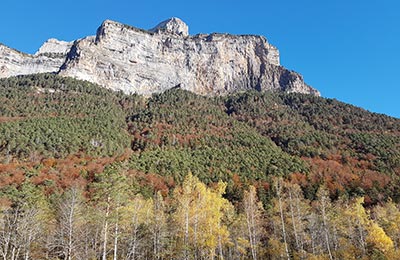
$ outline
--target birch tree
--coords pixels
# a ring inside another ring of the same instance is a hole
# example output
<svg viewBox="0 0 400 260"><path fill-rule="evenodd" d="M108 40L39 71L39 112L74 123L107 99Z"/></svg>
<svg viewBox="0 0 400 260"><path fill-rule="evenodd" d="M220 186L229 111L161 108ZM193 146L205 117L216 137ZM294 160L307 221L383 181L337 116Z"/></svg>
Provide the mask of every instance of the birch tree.
<svg viewBox="0 0 400 260"><path fill-rule="evenodd" d="M320 215L322 219L322 231L324 243L330 260L334 259L333 258L331 247L331 236L330 232L329 215L329 211L331 207L331 202L329 196L328 190L323 186L321 186L318 191L317 194L317 200L318 208Z"/></svg>
<svg viewBox="0 0 400 260"><path fill-rule="evenodd" d="M11 200L11 205L2 207L0 217L0 256L4 259L23 259L27 260L31 258L32 250L32 245L39 242L41 239L41 233L45 230L46 222L45 216L48 211L48 206L41 192L29 182L26 182L21 185L20 189Z"/></svg>
<svg viewBox="0 0 400 260"><path fill-rule="evenodd" d="M376 222L383 228L385 232L392 240L395 248L400 249L400 211L397 205L391 200L390 200L384 204L376 206L373 211Z"/></svg>
<svg viewBox="0 0 400 260"><path fill-rule="evenodd" d="M72 187L63 194L57 204L56 221L57 221L54 247L58 255L62 258L68 260L79 259L78 254L81 251L82 243L80 235L81 228L84 224L83 213L84 207L81 195L81 190L77 187Z"/></svg>
<svg viewBox="0 0 400 260"><path fill-rule="evenodd" d="M106 168L104 172L96 175L96 181L93 185L94 193L94 201L102 216L102 253L101 260L107 260L110 252L112 252L112 259L117 260L119 253L119 247L120 229L121 209L126 206L127 200L131 196L132 192L129 187L129 183L122 169L117 165L111 165Z"/></svg>
<svg viewBox="0 0 400 260"><path fill-rule="evenodd" d="M145 199L142 195L138 194L131 198L126 206L126 210L125 212L128 225L127 230L128 239L125 244L127 248L125 258L133 260L136 259L142 259L147 257L145 250L146 246L151 247L151 242L150 244L146 242L146 234L148 227L151 222L153 218L153 199Z"/></svg>
<svg viewBox="0 0 400 260"><path fill-rule="evenodd" d="M157 260L162 259L163 255L163 250L164 252L166 246L167 232L168 232L167 227L167 221L166 208L165 203L163 197L159 191L154 195L153 204L153 208L152 217L150 225L151 239L152 237L153 258Z"/></svg>
<svg viewBox="0 0 400 260"><path fill-rule="evenodd" d="M272 206L269 211L270 221L274 235L269 238L269 247L270 255L277 255L281 258L290 259L288 239L289 238L287 230L286 215L287 215L285 202L283 199L283 182L282 178L278 178L274 180L274 186L276 194L276 198L272 199Z"/></svg>
<svg viewBox="0 0 400 260"><path fill-rule="evenodd" d="M229 233L227 228L223 221L225 213L232 205L221 196L225 191L226 185L220 181L213 189L207 187L196 178L189 174L181 186L174 190L174 200L176 204L176 210L174 214L174 219L177 226L177 235L178 243L181 253L181 258L189 259L191 255L195 259L205 259L203 258L213 259L217 256L221 259L224 254L223 249L229 240Z"/></svg>
<svg viewBox="0 0 400 260"><path fill-rule="evenodd" d="M253 260L259 259L259 254L258 254L261 238L262 233L263 235L263 212L264 210L261 202L258 200L255 187L254 186L250 186L249 190L244 192L243 204L246 223L247 229L247 234L250 246L251 254Z"/></svg>

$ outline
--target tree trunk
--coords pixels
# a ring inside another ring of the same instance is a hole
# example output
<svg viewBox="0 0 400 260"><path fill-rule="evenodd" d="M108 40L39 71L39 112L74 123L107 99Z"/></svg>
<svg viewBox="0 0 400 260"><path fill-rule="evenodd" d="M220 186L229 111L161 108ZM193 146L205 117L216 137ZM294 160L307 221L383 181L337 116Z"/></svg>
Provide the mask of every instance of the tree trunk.
<svg viewBox="0 0 400 260"><path fill-rule="evenodd" d="M301 212L300 207L300 199L298 195L298 193L296 193L296 207L297 217L298 223L302 224L302 215L305 214ZM302 252L302 256L303 255L304 249L304 227L305 226L301 225L300 230L300 235L299 239L300 244L300 248Z"/></svg>
<svg viewBox="0 0 400 260"><path fill-rule="evenodd" d="M218 244L219 258L221 260L223 259L223 251L221 237L219 234L218 240Z"/></svg>
<svg viewBox="0 0 400 260"><path fill-rule="evenodd" d="M139 225L139 220L137 215L135 215L136 214L138 213L139 209L139 207L137 207L135 213L132 217L132 235L131 246L130 251L128 255L128 259L135 259L136 255L137 241L137 236Z"/></svg>
<svg viewBox="0 0 400 260"><path fill-rule="evenodd" d="M108 219L110 211L110 204L109 206L110 197L108 197L107 204L105 219L104 228L103 245L103 251L102 260L107 260L107 249L108 231Z"/></svg>
<svg viewBox="0 0 400 260"><path fill-rule="evenodd" d="M293 200L290 186L288 189L289 197L289 204L291 215L292 224L295 240L296 245L296 249L299 250L300 248L300 243L298 234L296 224L294 212L293 205Z"/></svg>
<svg viewBox="0 0 400 260"><path fill-rule="evenodd" d="M188 251L189 233L189 214L188 209L186 209L185 216L185 224L184 241L184 259L187 260L188 260Z"/></svg>
<svg viewBox="0 0 400 260"><path fill-rule="evenodd" d="M283 210L281 194L281 187L279 183L280 181L279 179L278 182L276 186L277 190L278 200L280 214L282 230L282 234L284 242L286 256L288 260L290 260L290 257L287 242L287 236L285 226Z"/></svg>
<svg viewBox="0 0 400 260"><path fill-rule="evenodd" d="M194 221L193 226L194 226L193 230L194 242L194 260L197 260L198 258L199 253L198 242L198 230L199 216L197 210L198 205L195 205L196 212L194 214ZM198 196L198 200L200 200L200 193Z"/></svg>
<svg viewBox="0 0 400 260"><path fill-rule="evenodd" d="M28 237L28 241L29 241L27 245L26 244L26 248L24 256L24 260L29 260L30 254L30 250L31 242L33 238L31 232Z"/></svg>
<svg viewBox="0 0 400 260"><path fill-rule="evenodd" d="M360 238L360 242L364 256L366 253L366 247L365 238L362 227L362 223L358 220L357 221L359 232Z"/></svg>
<svg viewBox="0 0 400 260"><path fill-rule="evenodd" d="M257 210L255 194L255 190L254 188L250 188L249 192L245 194L244 203L246 219L247 229L249 240L252 257L253 260L257 260L257 235L256 224L257 220L256 219Z"/></svg>
<svg viewBox="0 0 400 260"><path fill-rule="evenodd" d="M71 260L72 258L73 237L74 227L74 217L75 213L76 195L76 191L74 188L72 191L72 198L70 210L68 218L68 240L67 255L66 255L68 260Z"/></svg>
<svg viewBox="0 0 400 260"><path fill-rule="evenodd" d="M326 212L325 197L322 197L321 200L322 200L321 203L322 208L321 208L323 220L323 227L325 235L325 241L329 256L330 260L333 260L333 257L331 251L330 245L329 232L326 217Z"/></svg>
<svg viewBox="0 0 400 260"><path fill-rule="evenodd" d="M117 260L118 250L118 240L119 232L118 219L117 222L115 224L115 231L114 236L115 234L114 241L114 251L113 260Z"/></svg>

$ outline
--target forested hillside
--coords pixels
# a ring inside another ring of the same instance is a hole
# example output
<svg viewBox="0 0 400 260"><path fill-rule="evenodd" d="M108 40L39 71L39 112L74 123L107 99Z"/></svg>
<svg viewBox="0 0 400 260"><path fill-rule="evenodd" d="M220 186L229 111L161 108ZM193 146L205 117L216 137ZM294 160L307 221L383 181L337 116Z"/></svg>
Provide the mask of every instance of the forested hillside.
<svg viewBox="0 0 400 260"><path fill-rule="evenodd" d="M177 87L149 98L110 91L87 82L46 74L0 79L0 200L1 212L0 233L0 254L3 259L257 259L395 259L400 251L400 193L400 120L361 109L335 100L300 94L246 92L220 97L206 97L197 95Z"/></svg>

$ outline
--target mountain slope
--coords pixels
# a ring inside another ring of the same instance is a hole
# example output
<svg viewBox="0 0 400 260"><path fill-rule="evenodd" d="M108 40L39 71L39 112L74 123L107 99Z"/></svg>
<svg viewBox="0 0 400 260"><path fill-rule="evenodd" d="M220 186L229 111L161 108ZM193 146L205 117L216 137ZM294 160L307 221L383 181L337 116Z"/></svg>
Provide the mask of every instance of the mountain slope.
<svg viewBox="0 0 400 260"><path fill-rule="evenodd" d="M327 183L330 190L338 196L344 193L349 193L355 195L366 195L366 202L376 201L382 198L382 194L398 199L397 187L400 168L400 120L380 114L371 113L365 110L335 100L298 94L280 95L275 95L267 93L246 93L243 95L239 95L228 98L226 102L227 112L240 121L244 122L253 127L264 136L270 137L277 145L290 154L301 157L311 165L311 170L308 176L310 183L304 185L309 187L317 183Z"/></svg>
<svg viewBox="0 0 400 260"><path fill-rule="evenodd" d="M127 256L146 259L185 259L198 255L200 259L222 258L233 259L288 259L397 259L400 242L399 234L400 220L399 198L400 178L400 120L366 111L337 101L309 95L251 91L216 97L201 96L176 87L148 98L107 90L91 83L50 74L36 74L0 80L0 229L3 254L18 252L31 259L60 259L75 258L80 259L123 258Z"/></svg>
<svg viewBox="0 0 400 260"><path fill-rule="evenodd" d="M21 76L17 78L3 79L0 83L1 116L0 153L2 157L16 157L22 159L26 159L37 155L55 157L64 157L69 154L75 154L81 151L91 154L100 155L109 155L120 152L127 146L128 137L125 131L124 112L121 107L116 93L111 92L87 82L78 81L68 78L63 78L48 74L39 74L31 76Z"/></svg>

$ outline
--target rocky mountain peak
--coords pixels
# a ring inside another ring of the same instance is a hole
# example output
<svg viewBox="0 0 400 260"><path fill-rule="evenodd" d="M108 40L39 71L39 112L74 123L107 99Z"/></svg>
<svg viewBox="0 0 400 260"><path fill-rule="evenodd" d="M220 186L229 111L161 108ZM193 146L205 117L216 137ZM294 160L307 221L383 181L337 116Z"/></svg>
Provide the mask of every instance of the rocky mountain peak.
<svg viewBox="0 0 400 260"><path fill-rule="evenodd" d="M274 91L297 92L319 95L319 92L305 83L301 75L280 65L279 56L279 50L264 37L255 35L235 35L215 33L189 36L188 26L178 18L170 18L150 30L140 29L132 26L109 20L105 20L97 31L96 36L90 36L71 42L66 42L53 39L47 40L35 55L28 55L4 46L0 46L0 77L48 72L57 73L61 75L89 81L113 90L121 90L127 93L135 93L145 95L161 92L179 85L184 89L203 95L222 95L252 89L260 91L270 90Z"/></svg>
<svg viewBox="0 0 400 260"><path fill-rule="evenodd" d="M50 39L45 43L43 45L35 55L27 54L0 44L0 78L4 78L13 76L31 74L51 72L57 72L65 61L66 55L73 43L62 42L54 39Z"/></svg>
<svg viewBox="0 0 400 260"><path fill-rule="evenodd" d="M188 36L189 34L189 29L186 23L184 23L181 19L174 17L171 18L166 20L160 23L155 27L149 30L151 32L166 32L170 33L184 36Z"/></svg>
<svg viewBox="0 0 400 260"><path fill-rule="evenodd" d="M47 53L50 53L67 54L67 53L73 44L73 42L60 41L60 40L53 38L49 39L39 48L39 50L34 54L37 55L43 54Z"/></svg>

